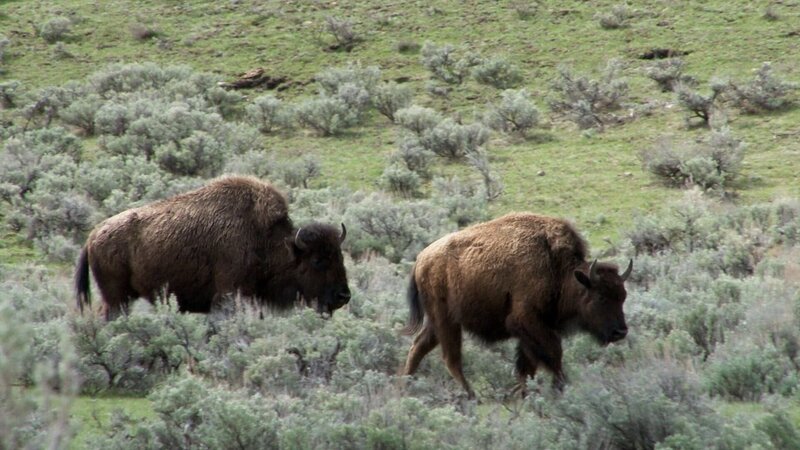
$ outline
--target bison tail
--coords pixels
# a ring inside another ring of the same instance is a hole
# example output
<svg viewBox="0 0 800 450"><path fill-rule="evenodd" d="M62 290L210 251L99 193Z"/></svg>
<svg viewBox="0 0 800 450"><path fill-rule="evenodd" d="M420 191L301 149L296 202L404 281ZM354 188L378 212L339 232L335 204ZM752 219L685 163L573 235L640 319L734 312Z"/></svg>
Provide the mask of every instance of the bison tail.
<svg viewBox="0 0 800 450"><path fill-rule="evenodd" d="M81 251L76 268L75 279L75 285L77 300L77 305L82 315L84 306L91 304L90 293L89 266L88 261L88 251L86 246Z"/></svg>
<svg viewBox="0 0 800 450"><path fill-rule="evenodd" d="M411 272L412 272L407 293L407 297L409 306L409 317L408 322L401 332L406 335L413 335L421 328L424 317L424 311L422 307L421 300L415 277L415 272L413 267Z"/></svg>

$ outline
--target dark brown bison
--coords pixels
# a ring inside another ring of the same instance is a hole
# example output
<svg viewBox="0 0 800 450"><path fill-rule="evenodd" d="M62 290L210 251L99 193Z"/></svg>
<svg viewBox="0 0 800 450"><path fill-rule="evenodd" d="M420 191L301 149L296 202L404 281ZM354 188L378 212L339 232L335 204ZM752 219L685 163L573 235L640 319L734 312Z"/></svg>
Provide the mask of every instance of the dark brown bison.
<svg viewBox="0 0 800 450"><path fill-rule="evenodd" d="M289 218L287 203L282 194L270 185L250 177L227 177L218 179L203 187L165 200L123 212L103 221L91 232L79 258L75 280L79 307L89 303L89 267L103 296L106 319L112 319L128 309L129 302L138 297L145 297L152 301L164 289L176 296L180 311L206 312L226 294L236 292L274 307L290 307L299 298L315 306L319 312L329 314L349 301L350 295L340 246L347 229L315 223L296 229Z"/></svg>
<svg viewBox="0 0 800 450"><path fill-rule="evenodd" d="M562 365L561 336L574 327L587 331L603 344L623 339L628 332L622 307L627 294L623 283L632 270L632 260L623 274L619 275L616 265L586 261L587 244L571 225L564 220L525 213L513 213L442 237L421 252L412 271L408 296L410 308L409 322L404 331L409 335L423 329L415 338L409 352L404 372L409 375L413 374L424 356L439 344L448 370L472 398L474 394L462 371L462 328L488 343L514 337L519 340L516 367L522 393L527 377L533 377L540 364L554 373L554 385L560 389L565 381Z"/></svg>

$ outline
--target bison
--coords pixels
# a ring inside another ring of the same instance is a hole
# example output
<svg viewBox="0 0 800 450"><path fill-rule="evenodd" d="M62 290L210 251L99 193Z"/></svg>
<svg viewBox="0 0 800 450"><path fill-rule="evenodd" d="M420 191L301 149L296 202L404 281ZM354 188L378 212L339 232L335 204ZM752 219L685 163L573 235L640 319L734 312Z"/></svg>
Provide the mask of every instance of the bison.
<svg viewBox="0 0 800 450"><path fill-rule="evenodd" d="M147 205L125 211L103 221L90 234L79 258L75 278L79 309L90 302L89 267L102 294L106 319L110 320L127 311L130 302L138 297L145 297L152 302L162 289L176 296L180 312L206 312L226 294L236 292L259 300L266 305L279 308L290 307L299 298L315 306L318 312L328 314L348 303L350 296L341 248L347 228L315 223L296 229L289 217L287 202L283 195L271 185L250 177L223 177L198 189Z"/></svg>
<svg viewBox="0 0 800 450"><path fill-rule="evenodd" d="M604 345L624 338L628 332L622 307L627 294L623 283L631 273L633 260L621 276L613 263L586 262L587 244L571 224L561 219L525 213L514 213L441 237L421 252L412 271L408 293L410 313L405 333L411 335L422 329L412 342L404 370L405 375L414 374L423 358L437 345L441 345L443 358L450 373L463 387L471 399L474 394L462 371L462 329L487 342L518 338L516 370L520 388L523 394L527 377L534 377L540 364L554 373L554 384L560 391L565 381L562 365L561 335L573 329L581 329L588 332Z"/></svg>

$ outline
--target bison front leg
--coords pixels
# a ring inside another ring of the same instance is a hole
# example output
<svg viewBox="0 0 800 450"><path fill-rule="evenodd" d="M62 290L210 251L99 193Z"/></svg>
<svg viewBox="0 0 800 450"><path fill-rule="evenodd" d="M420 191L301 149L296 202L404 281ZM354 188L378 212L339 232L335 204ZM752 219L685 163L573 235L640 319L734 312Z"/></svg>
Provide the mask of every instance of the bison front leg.
<svg viewBox="0 0 800 450"><path fill-rule="evenodd" d="M527 382L529 378L534 379L539 361L530 358L522 348L520 343L517 348L516 373L518 383L513 392L518 393L523 398L527 396Z"/></svg>
<svg viewBox="0 0 800 450"><path fill-rule="evenodd" d="M508 328L512 335L519 339L519 349L529 362L540 362L554 374L553 386L558 390L562 390L566 382L566 378L562 366L562 349L560 336L539 320L531 319L526 320L524 324L517 320L509 318Z"/></svg>

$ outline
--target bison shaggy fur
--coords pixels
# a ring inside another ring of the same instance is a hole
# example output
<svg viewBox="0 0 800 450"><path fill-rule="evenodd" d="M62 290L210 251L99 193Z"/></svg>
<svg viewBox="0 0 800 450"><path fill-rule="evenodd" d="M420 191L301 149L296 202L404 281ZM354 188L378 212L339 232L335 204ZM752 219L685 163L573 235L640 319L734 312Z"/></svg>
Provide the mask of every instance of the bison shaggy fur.
<svg viewBox="0 0 800 450"><path fill-rule="evenodd" d="M93 274L103 299L106 318L111 319L128 310L129 303L137 297L146 297L152 302L163 291L174 294L182 312L209 312L213 305L232 293L257 299L270 306L281 308L292 306L300 296L323 313L329 313L347 303L350 297L341 249L346 229L316 223L297 229L289 218L287 202L283 195L271 185L251 177L223 177L201 188L154 203L125 211L103 221L91 232L81 253L76 272L76 286L79 308L90 302L89 268Z"/></svg>
<svg viewBox="0 0 800 450"><path fill-rule="evenodd" d="M621 276L616 265L607 263L587 262L587 244L570 223L565 220L526 213L514 213L441 237L421 252L412 271L409 290L410 319L404 332L411 334L419 331L409 351L404 371L408 375L415 373L423 357L440 344L443 358L450 373L473 398L473 392L462 371L462 329L487 342L516 338L518 342L516 370L522 393L528 377L533 377L540 364L553 372L555 386L560 389L565 380L562 364L561 335L572 329L585 330L603 344L622 339L628 333L622 306L627 294L623 283L632 269L632 260Z"/></svg>

